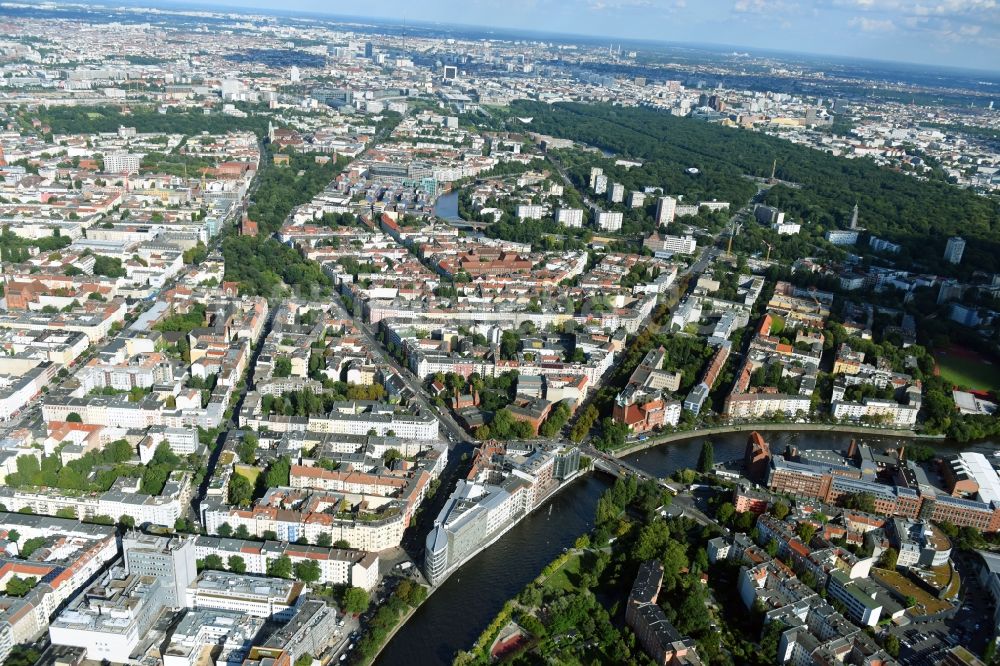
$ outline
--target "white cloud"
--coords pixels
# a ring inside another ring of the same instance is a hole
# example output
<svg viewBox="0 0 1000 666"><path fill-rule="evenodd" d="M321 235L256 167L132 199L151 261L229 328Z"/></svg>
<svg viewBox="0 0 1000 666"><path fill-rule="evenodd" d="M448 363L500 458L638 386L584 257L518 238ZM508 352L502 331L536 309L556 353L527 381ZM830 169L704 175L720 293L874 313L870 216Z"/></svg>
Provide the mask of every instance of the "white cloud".
<svg viewBox="0 0 1000 666"><path fill-rule="evenodd" d="M854 17L847 23L852 27L860 30L864 32L889 32L896 29L894 22L888 19L877 19L866 17Z"/></svg>
<svg viewBox="0 0 1000 666"><path fill-rule="evenodd" d="M737 0L733 7L734 11L742 13L762 13L768 6L767 0Z"/></svg>
<svg viewBox="0 0 1000 666"><path fill-rule="evenodd" d="M640 9L666 11L670 12L686 7L686 0L587 0L587 8L592 11L616 11L630 9Z"/></svg>

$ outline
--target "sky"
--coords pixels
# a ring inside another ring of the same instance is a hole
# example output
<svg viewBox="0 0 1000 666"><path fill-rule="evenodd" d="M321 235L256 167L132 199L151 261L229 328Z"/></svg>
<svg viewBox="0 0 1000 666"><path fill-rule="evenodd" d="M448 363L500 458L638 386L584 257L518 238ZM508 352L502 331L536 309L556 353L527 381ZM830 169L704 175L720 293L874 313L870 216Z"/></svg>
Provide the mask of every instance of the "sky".
<svg viewBox="0 0 1000 666"><path fill-rule="evenodd" d="M1000 71L1000 0L459 0L380 0L374 3L341 3L309 0L215 0L211 3L275 9L297 10L348 15L537 30L545 32L694 43L715 44L951 66Z"/></svg>

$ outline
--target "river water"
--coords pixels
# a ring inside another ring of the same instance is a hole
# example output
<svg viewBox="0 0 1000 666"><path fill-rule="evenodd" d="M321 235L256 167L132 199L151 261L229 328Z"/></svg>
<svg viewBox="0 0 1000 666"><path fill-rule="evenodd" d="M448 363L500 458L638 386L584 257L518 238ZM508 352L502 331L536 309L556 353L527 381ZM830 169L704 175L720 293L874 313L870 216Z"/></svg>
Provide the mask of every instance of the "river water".
<svg viewBox="0 0 1000 666"><path fill-rule="evenodd" d="M458 190L439 196L434 205L434 213L439 219L447 221L461 221L458 212Z"/></svg>
<svg viewBox="0 0 1000 666"><path fill-rule="evenodd" d="M586 476L561 491L550 503L525 518L492 546L455 572L417 611L386 647L375 663L379 666L434 666L450 664L456 652L470 647L508 599L512 598L552 560L592 526L597 500L611 482L610 477L595 473ZM712 440L716 463L742 457L749 433L744 432L710 436L667 444L628 456L627 461L660 477L668 476L677 469L695 468L703 440ZM773 451L783 451L786 445L793 444L801 449L815 448L846 449L853 436L831 433L763 432ZM906 440L859 438L873 445L890 446ZM941 444L942 453L951 448Z"/></svg>

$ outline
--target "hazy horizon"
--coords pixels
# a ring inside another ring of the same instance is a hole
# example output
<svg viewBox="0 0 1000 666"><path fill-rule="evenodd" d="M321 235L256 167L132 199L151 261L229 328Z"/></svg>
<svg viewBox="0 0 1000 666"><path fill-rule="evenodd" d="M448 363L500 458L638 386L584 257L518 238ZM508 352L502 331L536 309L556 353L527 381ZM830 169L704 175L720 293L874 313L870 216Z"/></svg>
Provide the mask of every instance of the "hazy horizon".
<svg viewBox="0 0 1000 666"><path fill-rule="evenodd" d="M215 0L206 3L163 0L152 4L167 6L196 6L283 12L303 12L381 21L436 23L502 30L519 30L603 39L710 45L725 48L745 48L812 55L867 59L918 65L935 65L1000 72L1000 0L950 0L925 4L891 0L706 0L696 3L679 0L509 0L498 15L494 6L481 1L442 0L422 7L416 15L412 4L398 0L387 0L363 12L354 7L332 7L309 0L292 0L277 7L269 0Z"/></svg>

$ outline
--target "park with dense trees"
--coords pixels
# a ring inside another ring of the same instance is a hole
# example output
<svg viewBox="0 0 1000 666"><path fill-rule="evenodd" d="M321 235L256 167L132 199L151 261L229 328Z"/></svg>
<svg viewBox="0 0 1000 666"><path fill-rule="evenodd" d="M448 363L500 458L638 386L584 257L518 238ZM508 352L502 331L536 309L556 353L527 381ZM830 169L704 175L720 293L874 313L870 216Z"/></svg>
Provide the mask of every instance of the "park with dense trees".
<svg viewBox="0 0 1000 666"><path fill-rule="evenodd" d="M699 655L706 664L760 664L775 663L778 633L763 631L763 613L744 611L735 593L731 569L710 566L704 543L717 533L717 528L704 527L686 518L663 518L658 511L672 500L657 483L618 479L597 501L594 531L577 539L575 546L547 566L516 598L505 605L471 650L459 654L455 662L464 666L489 663L488 648L507 622L514 619L528 634L528 640L505 658L506 663L650 663L633 633L624 626L624 611L628 593L642 561L657 560L665 569L659 597L666 617L680 633L697 641ZM706 607L709 593L700 576L706 573L713 595L736 603L723 605L714 618ZM721 629L713 628L714 619Z"/></svg>
<svg viewBox="0 0 1000 666"><path fill-rule="evenodd" d="M642 167L633 169L629 175L692 201L719 199L742 205L755 193L757 185L748 177L767 178L776 162L776 178L795 183L801 187L775 186L766 194L766 202L807 223L818 238L825 230L848 227L854 203L860 207L860 226L901 246L917 265L942 274L970 275L975 270L993 271L1000 248L1000 212L995 198L983 197L941 181L924 181L880 167L868 159L846 159L761 133L673 116L653 109L570 103L548 104L518 100L510 106L508 124L517 124L516 117L531 117L530 130L574 140L644 162ZM953 267L942 259L946 239L961 234L968 242L962 265ZM688 174L687 168L698 168L698 174Z"/></svg>

